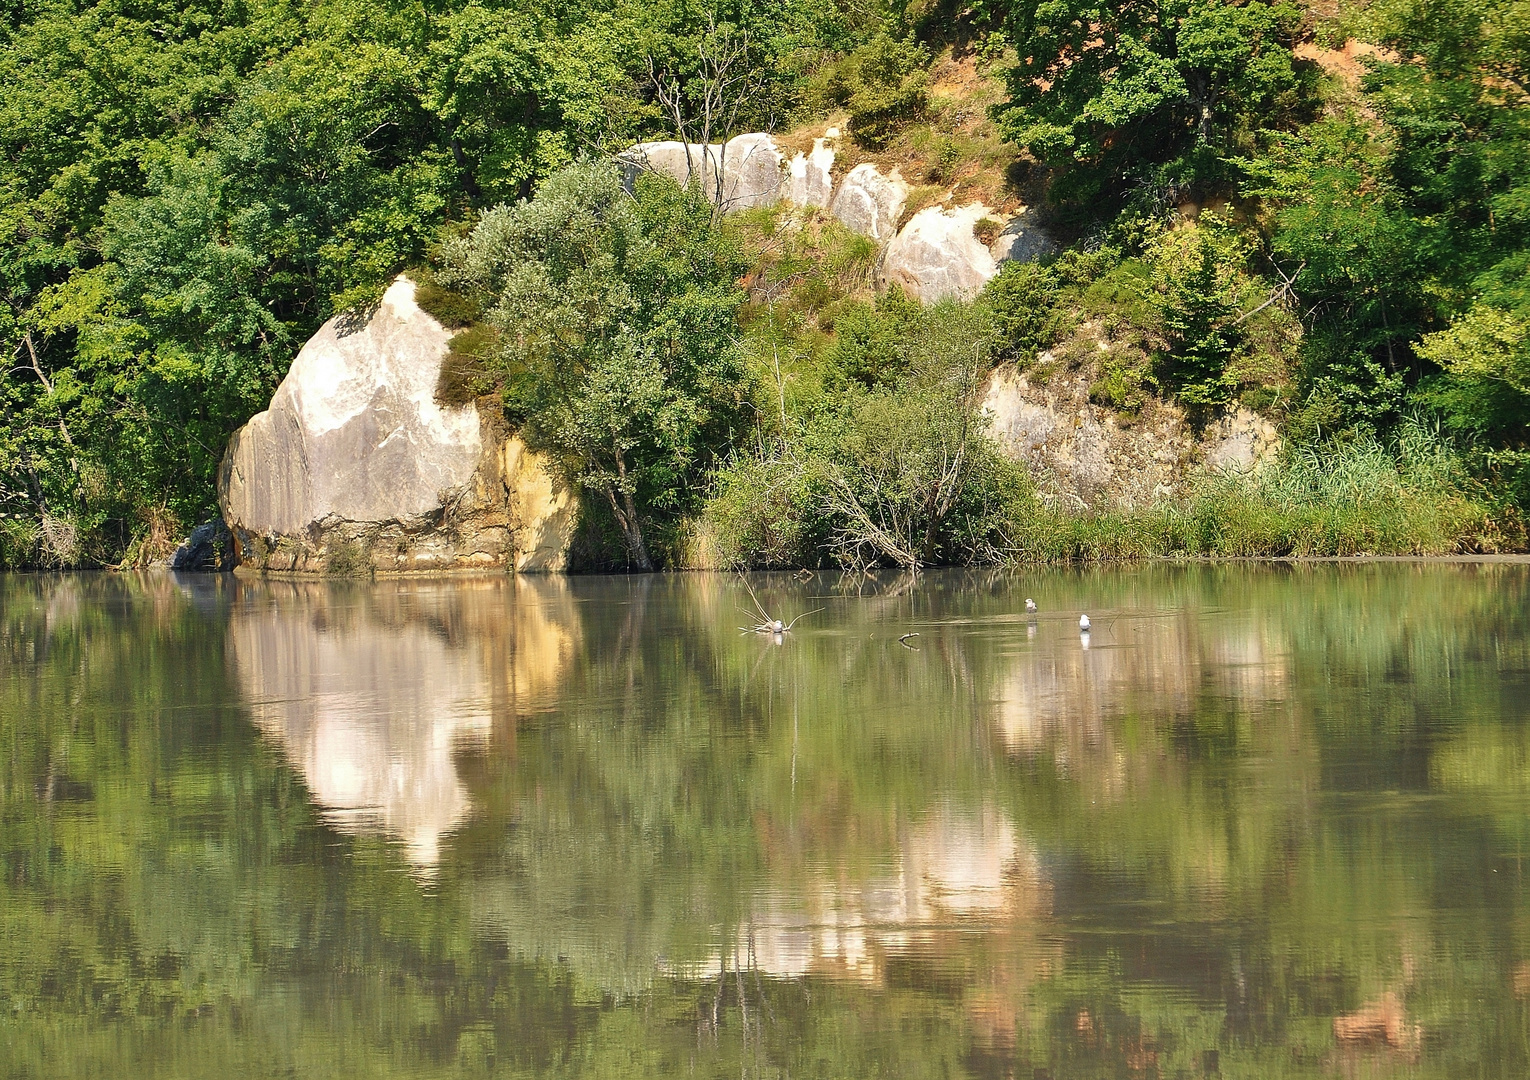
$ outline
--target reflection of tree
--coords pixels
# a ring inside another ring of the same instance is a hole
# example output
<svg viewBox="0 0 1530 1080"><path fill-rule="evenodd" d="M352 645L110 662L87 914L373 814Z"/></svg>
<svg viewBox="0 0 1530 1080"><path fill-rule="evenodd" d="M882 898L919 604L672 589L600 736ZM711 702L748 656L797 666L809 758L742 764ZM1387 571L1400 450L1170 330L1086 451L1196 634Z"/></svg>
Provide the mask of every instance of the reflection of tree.
<svg viewBox="0 0 1530 1080"><path fill-rule="evenodd" d="M239 1071L258 1058L298 1075L750 1074L973 1075L1334 1074L1446 1076L1525 1072L1528 928L1519 862L1529 747L1522 723L1530 605L1522 570L1382 566L1273 571L1199 567L1055 575L1022 583L934 574L908 590L774 578L757 585L771 608L830 606L781 645L738 635L733 583L715 576L386 587L323 586L325 596L120 577L0 579L0 734L9 750L0 797L0 1075L90 1074L114 1062L154 1061L168 1077ZM300 638L381 636L421 643L377 677L404 680L420 656L471 674L449 685L491 731L447 758L469 811L443 837L436 874L422 886L383 837L328 829L283 741L249 724L242 619L302 621ZM1085 660L1071 624L1081 607L1101 626ZM1035 638L1014 601L1029 591L1044 603ZM918 653L895 639L919 629Z"/></svg>

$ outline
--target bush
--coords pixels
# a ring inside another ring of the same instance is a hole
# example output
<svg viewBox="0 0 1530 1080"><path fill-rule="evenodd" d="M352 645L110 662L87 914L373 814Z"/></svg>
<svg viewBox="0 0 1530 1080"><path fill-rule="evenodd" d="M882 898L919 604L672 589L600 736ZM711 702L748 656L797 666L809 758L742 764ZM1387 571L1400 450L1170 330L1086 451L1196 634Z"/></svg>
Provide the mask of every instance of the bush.
<svg viewBox="0 0 1530 1080"><path fill-rule="evenodd" d="M824 70L811 96L817 98L821 106L846 109L849 114L848 131L856 143L869 149L880 149L890 141L902 124L923 115L928 104L927 51L911 38L897 39L883 32L866 45Z"/></svg>
<svg viewBox="0 0 1530 1080"><path fill-rule="evenodd" d="M824 499L815 471L789 455L745 452L734 455L713 476L712 494L703 514L706 530L717 546L716 554L722 566L733 568L776 568L817 565L821 559L821 547L829 528L821 509Z"/></svg>
<svg viewBox="0 0 1530 1080"><path fill-rule="evenodd" d="M1402 424L1396 444L1389 448L1369 436L1345 443L1308 443L1290 447L1275 461L1249 474L1208 472L1197 479L1185 498L1136 511L1074 515L1050 510L1027 517L1015 530L1011 558L1022 563L1165 557L1313 557L1367 555L1440 555L1468 551L1493 551L1522 546L1525 538L1519 518L1471 478L1459 454L1433 430L1413 420Z"/></svg>
<svg viewBox="0 0 1530 1080"><path fill-rule="evenodd" d="M839 563L851 566L893 565L911 568L934 563L961 564L998 561L1009 542L1008 531L1034 500L1024 467L1004 457L986 430L984 418L970 402L942 387L905 386L847 393L837 410L823 416L807 442L822 464L823 506L833 523L828 545Z"/></svg>
<svg viewBox="0 0 1530 1080"><path fill-rule="evenodd" d="M859 303L848 306L835 320L835 340L825 356L832 372L844 381L855 381L868 388L896 379L906 368L906 344L910 327L919 316L919 303L908 299L900 289L893 289L877 297L875 304Z"/></svg>

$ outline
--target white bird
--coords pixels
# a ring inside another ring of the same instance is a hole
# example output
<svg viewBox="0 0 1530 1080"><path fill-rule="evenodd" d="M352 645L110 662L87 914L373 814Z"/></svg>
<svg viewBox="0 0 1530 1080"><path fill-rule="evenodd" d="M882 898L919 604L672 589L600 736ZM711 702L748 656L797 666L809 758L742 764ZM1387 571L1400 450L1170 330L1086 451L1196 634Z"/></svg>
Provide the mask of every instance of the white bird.
<svg viewBox="0 0 1530 1080"><path fill-rule="evenodd" d="M1028 597L1025 601L1025 609L1028 614L1035 614L1038 610L1035 601Z"/></svg>
<svg viewBox="0 0 1530 1080"><path fill-rule="evenodd" d="M1087 614L1080 615L1079 624L1080 631L1087 633L1091 627L1091 623Z"/></svg>

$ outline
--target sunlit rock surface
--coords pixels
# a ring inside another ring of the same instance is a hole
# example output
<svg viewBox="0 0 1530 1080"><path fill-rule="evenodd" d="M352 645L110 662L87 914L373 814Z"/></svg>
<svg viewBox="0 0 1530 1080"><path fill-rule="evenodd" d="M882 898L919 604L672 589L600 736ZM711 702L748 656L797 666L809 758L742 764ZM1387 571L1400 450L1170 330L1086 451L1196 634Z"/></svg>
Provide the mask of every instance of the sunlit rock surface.
<svg viewBox="0 0 1530 1080"><path fill-rule="evenodd" d="M976 295L998 270L991 252L973 230L977 222L989 216L988 208L977 202L957 209L930 207L918 212L892 240L883 258L880 275L884 287L898 286L925 304L948 298L969 299Z"/></svg>
<svg viewBox="0 0 1530 1080"><path fill-rule="evenodd" d="M998 264L1005 261L1030 262L1058 251L1058 246L1051 236L1039 223L1035 209L1025 208L1010 218L990 248L993 257Z"/></svg>
<svg viewBox="0 0 1530 1080"><path fill-rule="evenodd" d="M832 168L835 158L835 151L828 145L829 135L815 139L811 151L807 153L796 153L789 163L789 188L788 197L795 206L828 208L832 202L833 188Z"/></svg>
<svg viewBox="0 0 1530 1080"><path fill-rule="evenodd" d="M344 832L384 836L399 843L411 865L428 870L438 862L444 837L471 815L473 802L457 769L460 752L491 739L514 742L517 718L555 689L577 643L577 622L562 578L509 576L436 584L412 581L395 589L360 592L320 582L263 582L241 585L230 624L230 660L254 722L299 772L327 821Z"/></svg>
<svg viewBox="0 0 1530 1080"><path fill-rule="evenodd" d="M897 173L885 177L873 164L865 163L852 168L842 181L832 200L831 211L849 230L881 242L887 242L895 235L908 195L907 185Z"/></svg>
<svg viewBox="0 0 1530 1080"><path fill-rule="evenodd" d="M571 494L555 486L544 468L506 435L473 405L446 408L435 401L435 389L452 333L415 304L413 282L401 277L390 286L374 313L331 318L300 351L268 407L233 435L219 474L219 499L243 565L276 570L358 572L364 569L399 571L518 566L554 569L562 564L548 549L566 545L574 514ZM520 558L520 532L532 534L530 560Z"/></svg>
<svg viewBox="0 0 1530 1080"><path fill-rule="evenodd" d="M619 156L632 177L643 168L665 175L686 186L695 177L700 183L707 198L720 204L726 212L773 205L788 195L789 185L786 163L773 138L766 133L750 133L734 137L725 144L688 144L675 140L638 143Z"/></svg>
<svg viewBox="0 0 1530 1080"><path fill-rule="evenodd" d="M1213 422L1199 438L1180 407L1152 401L1133 417L1090 401L1090 376L1086 371L1062 372L1040 385L1008 363L997 368L990 377L983 404L1001 449L1030 468L1042 493L1069 509L1092 509L1099 506L1138 507L1181 493L1188 478L1200 467L1245 471L1272 457L1279 449L1279 437L1270 421L1243 408Z"/></svg>

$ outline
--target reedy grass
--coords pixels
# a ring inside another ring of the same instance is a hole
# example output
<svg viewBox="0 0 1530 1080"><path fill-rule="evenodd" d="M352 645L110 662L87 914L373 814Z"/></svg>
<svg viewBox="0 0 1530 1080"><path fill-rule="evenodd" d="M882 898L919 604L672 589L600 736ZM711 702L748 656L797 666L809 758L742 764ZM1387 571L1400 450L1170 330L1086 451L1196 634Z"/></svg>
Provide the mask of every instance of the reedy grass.
<svg viewBox="0 0 1530 1080"><path fill-rule="evenodd" d="M1301 558L1370 555L1438 555L1523 549L1526 533L1515 509L1472 479L1451 447L1426 427L1413 421L1404 425L1394 449L1371 439L1290 447L1278 459L1247 473L1207 471L1194 478L1185 497L1139 510L1112 510L1080 515L1040 506L1032 517L1016 523L1007 555L1014 562L1072 562L1174 557L1254 557Z"/></svg>

